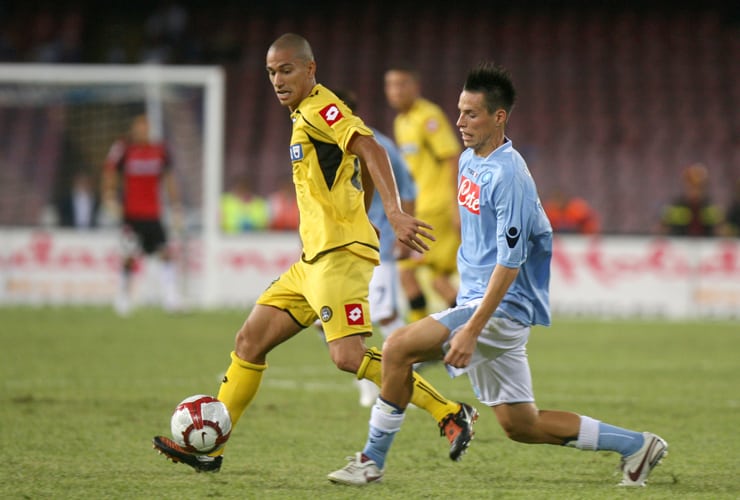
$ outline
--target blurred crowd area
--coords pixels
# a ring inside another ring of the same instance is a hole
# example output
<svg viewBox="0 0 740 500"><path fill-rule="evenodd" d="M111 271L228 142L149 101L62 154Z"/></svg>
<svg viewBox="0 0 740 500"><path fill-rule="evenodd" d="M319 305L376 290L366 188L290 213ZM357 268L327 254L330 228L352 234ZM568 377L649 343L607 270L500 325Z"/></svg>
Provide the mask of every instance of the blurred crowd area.
<svg viewBox="0 0 740 500"><path fill-rule="evenodd" d="M367 123L391 135L393 112L384 100L383 73L391 62L410 62L420 71L424 96L439 104L455 123L458 93L468 69L482 60L493 60L511 71L519 96L507 133L528 161L544 201L554 206L566 199L578 200L570 214L592 213L597 223L587 223L588 231L563 227L563 231L617 234L670 234L665 214L685 195L687 170L698 164L703 170L701 207L708 203L717 217L715 234L732 234L735 230L726 224L733 203L737 203L740 168L740 37L737 6L730 2L561 2L525 0L520 2L472 1L466 3L386 1L347 4L343 2L212 2L162 1L96 2L91 0L72 2L0 2L0 62L222 65L227 74L224 175L224 194L246 179L253 195L265 198L283 189L290 172L288 150L290 123L287 112L277 104L264 70L265 51L273 39L288 30L302 34L312 43L318 64L318 80L331 88L351 89L358 95L358 112ZM32 169L38 148L10 155L11 141L0 140L0 210L0 225L32 224L38 221L45 202L71 186L76 166L63 163ZM1 181L5 179L44 187L43 178L55 180L39 196L13 199L24 187ZM13 127L17 116L0 111L0 131ZM102 159L88 168L94 180ZM15 162L3 161L2 156L17 158Z"/></svg>

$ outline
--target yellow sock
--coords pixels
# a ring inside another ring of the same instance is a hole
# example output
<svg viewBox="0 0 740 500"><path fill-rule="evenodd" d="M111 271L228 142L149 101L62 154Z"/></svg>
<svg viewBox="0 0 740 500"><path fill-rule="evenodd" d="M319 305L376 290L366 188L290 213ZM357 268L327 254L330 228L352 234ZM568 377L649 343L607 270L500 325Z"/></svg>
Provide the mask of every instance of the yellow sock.
<svg viewBox="0 0 740 500"><path fill-rule="evenodd" d="M437 422L441 422L448 414L460 411L460 404L447 399L443 396L428 382L422 377L418 373L414 372L413 389L411 401L414 405L425 410L430 413ZM357 373L357 379L365 378L372 381L380 386L381 382L381 367L382 355L381 351L374 347L370 347L366 352L360 368Z"/></svg>
<svg viewBox="0 0 740 500"><path fill-rule="evenodd" d="M217 398L224 403L228 410L232 421L232 429L237 423L247 406L251 403L259 388L264 370L267 368L267 364L261 365L248 362L241 359L237 356L235 352L231 352L231 358L232 362L226 372L218 392ZM211 457L223 454L223 448L213 453L212 452Z"/></svg>
<svg viewBox="0 0 740 500"><path fill-rule="evenodd" d="M427 381L422 376L413 371L414 383L414 389L412 394L411 403L429 412L439 424L449 413L456 413L461 409L461 405L457 402L449 400L443 396Z"/></svg>
<svg viewBox="0 0 740 500"><path fill-rule="evenodd" d="M408 323L412 323L416 321L420 320L426 317L428 313L426 308L419 309L411 309L407 312Z"/></svg>

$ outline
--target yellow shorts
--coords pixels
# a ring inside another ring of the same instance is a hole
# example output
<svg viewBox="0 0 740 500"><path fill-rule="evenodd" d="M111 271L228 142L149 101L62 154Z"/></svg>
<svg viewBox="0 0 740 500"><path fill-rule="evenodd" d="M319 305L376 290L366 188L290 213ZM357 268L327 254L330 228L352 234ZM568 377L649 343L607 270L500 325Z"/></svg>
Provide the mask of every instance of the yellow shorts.
<svg viewBox="0 0 740 500"><path fill-rule="evenodd" d="M453 224L451 217L447 214L432 216L418 217L434 227L433 234L437 240L429 243L430 250L422 254L416 254L411 258L400 260L399 265L400 269L414 269L424 266L428 267L434 276L454 274L457 270L456 265L457 252L460 245L460 237L459 232Z"/></svg>
<svg viewBox="0 0 740 500"><path fill-rule="evenodd" d="M355 334L372 335L372 329L368 297L369 285L375 265L372 261L360 257L348 250L336 250L321 257L311 264L300 261L295 263L266 289L256 302L259 304L272 306L288 312L298 324L304 327L312 325L317 319L321 320L327 342Z"/></svg>

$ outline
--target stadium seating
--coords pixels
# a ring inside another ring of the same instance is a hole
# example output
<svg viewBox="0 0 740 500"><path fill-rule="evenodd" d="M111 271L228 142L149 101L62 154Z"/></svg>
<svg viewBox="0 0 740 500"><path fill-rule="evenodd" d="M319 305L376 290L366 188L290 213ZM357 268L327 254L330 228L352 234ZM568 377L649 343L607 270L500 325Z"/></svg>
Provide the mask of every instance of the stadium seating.
<svg viewBox="0 0 740 500"><path fill-rule="evenodd" d="M264 71L264 52L271 39L287 30L301 33L311 41L318 60L318 80L333 88L353 88L358 96L360 114L372 125L390 134L393 114L385 102L382 85L383 71L395 61L410 61L422 73L424 94L441 105L455 121L457 99L466 70L482 59L492 59L510 68L520 99L509 124L509 134L528 161L544 198L557 187L585 198L600 212L605 233L648 233L653 230L660 205L680 190L680 169L698 160L709 165L712 196L722 205L729 202L731 183L740 176L740 150L738 143L740 96L740 67L732 62L740 59L740 38L737 24L727 21L717 8L662 8L633 10L589 7L583 3L557 11L534 1L526 7L501 9L483 2L471 10L433 2L422 10L407 1L355 4L349 9L304 9L299 16L246 15L241 18L241 61L228 65L225 179L232 179L245 170L253 179L252 185L264 195L277 187L290 170L287 151L291 126L285 111L277 107ZM8 216L14 187L29 176L26 165L35 164L34 182L41 182L42 173L53 179L55 148L62 147L49 135L34 139L44 147L31 147L28 142L12 139L30 133L32 116L15 117L9 137L8 110L0 113L0 177L0 225L18 221L19 214L31 214L26 208Z"/></svg>

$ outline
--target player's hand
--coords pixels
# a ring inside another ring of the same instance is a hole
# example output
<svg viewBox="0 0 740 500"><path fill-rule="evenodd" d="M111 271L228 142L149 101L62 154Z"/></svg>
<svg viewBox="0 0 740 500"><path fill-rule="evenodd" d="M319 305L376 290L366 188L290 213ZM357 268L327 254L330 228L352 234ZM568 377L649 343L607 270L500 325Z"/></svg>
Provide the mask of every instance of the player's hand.
<svg viewBox="0 0 740 500"><path fill-rule="evenodd" d="M456 368L466 368L470 363L477 344L478 332L471 330L464 326L463 328L454 335L450 341L450 346L444 358L444 363Z"/></svg>
<svg viewBox="0 0 740 500"><path fill-rule="evenodd" d="M429 247L422 237L430 241L435 241L434 237L429 231L433 230L432 226L404 212L400 211L388 217L393 228L398 240L413 250L420 252L429 251Z"/></svg>

